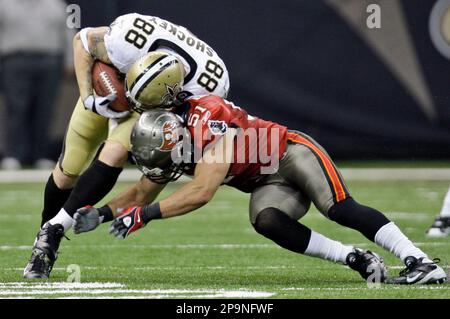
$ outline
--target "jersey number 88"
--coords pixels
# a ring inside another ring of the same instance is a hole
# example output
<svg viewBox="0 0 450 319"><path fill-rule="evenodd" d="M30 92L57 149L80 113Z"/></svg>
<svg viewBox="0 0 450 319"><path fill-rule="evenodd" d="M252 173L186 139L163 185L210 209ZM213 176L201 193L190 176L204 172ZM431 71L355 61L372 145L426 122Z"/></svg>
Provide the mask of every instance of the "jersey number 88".
<svg viewBox="0 0 450 319"><path fill-rule="evenodd" d="M133 24L134 28L129 30L127 34L125 36L125 40L130 43L132 44L139 49L143 48L147 42L147 37L145 36L151 35L154 30L155 27L141 18L136 18ZM138 31L136 30L141 30L146 35L144 35Z"/></svg>
<svg viewBox="0 0 450 319"><path fill-rule="evenodd" d="M201 73L201 74L197 81L200 86L204 87L207 91L212 92L215 90L218 85L218 81L214 78L220 79L222 78L224 71L222 67L217 63L211 60L208 60L206 66L206 71L208 71L208 73L205 72Z"/></svg>

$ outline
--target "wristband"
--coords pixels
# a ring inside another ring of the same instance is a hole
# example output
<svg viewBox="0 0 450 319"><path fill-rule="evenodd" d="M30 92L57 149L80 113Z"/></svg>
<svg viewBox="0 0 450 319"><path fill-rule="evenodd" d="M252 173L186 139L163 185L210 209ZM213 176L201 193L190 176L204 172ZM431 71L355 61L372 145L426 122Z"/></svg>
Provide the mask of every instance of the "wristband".
<svg viewBox="0 0 450 319"><path fill-rule="evenodd" d="M100 219L102 223L108 222L113 220L114 218L111 208L108 206L106 205L98 209Z"/></svg>
<svg viewBox="0 0 450 319"><path fill-rule="evenodd" d="M144 223L148 223L150 220L157 219L161 219L162 217L161 213L160 206L159 202L149 205L145 205L147 206L142 207L141 212L141 216L144 222Z"/></svg>

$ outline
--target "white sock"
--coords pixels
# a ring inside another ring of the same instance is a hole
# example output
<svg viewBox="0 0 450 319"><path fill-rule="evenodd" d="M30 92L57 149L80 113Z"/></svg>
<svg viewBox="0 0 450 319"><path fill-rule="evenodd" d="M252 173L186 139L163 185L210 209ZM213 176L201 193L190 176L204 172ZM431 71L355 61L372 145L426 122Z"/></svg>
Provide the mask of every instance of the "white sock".
<svg viewBox="0 0 450 319"><path fill-rule="evenodd" d="M450 217L450 188L446 195L444 201L443 206L441 210L440 215L442 217Z"/></svg>
<svg viewBox="0 0 450 319"><path fill-rule="evenodd" d="M62 208L55 217L48 221L51 225L60 224L64 227L64 232L67 232L72 226L73 222L73 218Z"/></svg>
<svg viewBox="0 0 450 319"><path fill-rule="evenodd" d="M375 243L399 257L403 262L407 256L412 256L418 258L425 257L425 261L431 262L426 254L412 243L392 221L379 229L375 236Z"/></svg>
<svg viewBox="0 0 450 319"><path fill-rule="evenodd" d="M337 241L332 240L322 235L311 230L311 237L307 248L304 254L307 255L324 259L335 262L340 262L346 265L346 258L349 253L353 251L353 247L344 245Z"/></svg>

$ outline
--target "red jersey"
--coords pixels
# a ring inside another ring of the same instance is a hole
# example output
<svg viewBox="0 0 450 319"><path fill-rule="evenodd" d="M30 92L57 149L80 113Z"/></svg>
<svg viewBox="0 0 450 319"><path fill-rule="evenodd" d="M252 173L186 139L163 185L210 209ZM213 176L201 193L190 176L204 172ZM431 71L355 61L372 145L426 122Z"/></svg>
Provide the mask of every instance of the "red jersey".
<svg viewBox="0 0 450 319"><path fill-rule="evenodd" d="M187 100L188 105L182 115L190 133L194 154L201 154L231 128L237 128L237 134L234 140L234 149L233 158L225 183L245 192L251 192L256 186L257 181L267 174L272 174L276 172L280 161L286 149L287 139L287 127L251 116L243 109L217 96L210 95L195 99ZM196 157L195 162L201 158Z"/></svg>

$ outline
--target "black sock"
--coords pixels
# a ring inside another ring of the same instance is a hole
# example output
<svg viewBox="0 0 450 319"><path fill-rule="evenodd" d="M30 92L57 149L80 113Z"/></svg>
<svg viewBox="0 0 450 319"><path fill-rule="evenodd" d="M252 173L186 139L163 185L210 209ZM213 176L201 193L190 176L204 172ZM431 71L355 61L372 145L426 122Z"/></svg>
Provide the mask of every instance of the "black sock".
<svg viewBox="0 0 450 319"><path fill-rule="evenodd" d="M376 234L380 228L391 221L382 213L370 207L365 206L358 203L351 198L345 200L332 206L328 212L328 215L330 219L342 225L356 230L362 233L367 238L373 242Z"/></svg>
<svg viewBox="0 0 450 319"><path fill-rule="evenodd" d="M42 215L41 227L48 221L53 218L57 214L69 197L73 189L66 189L68 190L61 189L56 185L52 174L49 178L46 184L44 194L44 205Z"/></svg>
<svg viewBox="0 0 450 319"><path fill-rule="evenodd" d="M123 168L112 167L96 159L91 165L80 177L68 200L63 207L68 214L73 217L76 210L87 205L94 205L109 193L115 184Z"/></svg>
<svg viewBox="0 0 450 319"><path fill-rule="evenodd" d="M311 236L311 230L290 217L281 211L275 208L267 208L259 213L254 224L253 225L256 231L262 235L272 240L280 246L294 252L301 253L303 254L307 249Z"/></svg>

